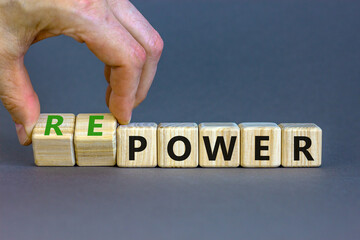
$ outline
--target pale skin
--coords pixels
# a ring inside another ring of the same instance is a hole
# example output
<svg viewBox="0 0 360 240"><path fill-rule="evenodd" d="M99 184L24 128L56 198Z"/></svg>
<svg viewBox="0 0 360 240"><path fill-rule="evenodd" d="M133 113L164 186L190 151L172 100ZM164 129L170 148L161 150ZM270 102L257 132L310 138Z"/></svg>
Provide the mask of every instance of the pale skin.
<svg viewBox="0 0 360 240"><path fill-rule="evenodd" d="M31 45L44 39L63 34L69 36L86 45L105 65L104 75L109 85L106 92L106 102L109 108L120 124L125 124L130 122L133 109L144 100L152 83L163 48L163 41L158 33L134 6L127 0L0 0L0 97L2 102L11 115L16 127L19 142L23 145L29 145L31 141L31 133L36 123L40 113L40 105L38 97L34 91L28 74L24 64L24 56Z"/></svg>

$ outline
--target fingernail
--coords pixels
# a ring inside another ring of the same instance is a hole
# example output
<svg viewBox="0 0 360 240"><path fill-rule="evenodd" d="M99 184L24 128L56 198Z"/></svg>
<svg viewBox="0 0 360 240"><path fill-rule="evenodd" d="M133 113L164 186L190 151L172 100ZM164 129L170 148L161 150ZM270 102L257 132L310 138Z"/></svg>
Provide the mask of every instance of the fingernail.
<svg viewBox="0 0 360 240"><path fill-rule="evenodd" d="M18 137L19 143L22 145L29 145L31 143L31 139L29 138L23 125L21 124L15 123L15 125Z"/></svg>
<svg viewBox="0 0 360 240"><path fill-rule="evenodd" d="M131 118L132 116L131 114L128 120L129 121L124 121L118 123L121 125L126 125L130 123L131 122Z"/></svg>

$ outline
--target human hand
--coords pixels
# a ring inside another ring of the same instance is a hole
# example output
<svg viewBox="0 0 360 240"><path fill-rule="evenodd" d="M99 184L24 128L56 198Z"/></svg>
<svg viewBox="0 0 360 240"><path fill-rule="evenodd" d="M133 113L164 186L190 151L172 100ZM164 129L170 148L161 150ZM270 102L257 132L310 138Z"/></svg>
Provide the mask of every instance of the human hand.
<svg viewBox="0 0 360 240"><path fill-rule="evenodd" d="M134 6L127 0L64 0L60 1L48 0L0 0L0 98L6 108L10 113L15 124L20 143L28 146L31 142L31 132L36 123L40 113L40 106L38 97L34 91L24 64L24 56L30 46L38 41L63 34L71 37L82 43L86 43L88 47L105 65L104 75L109 84L106 93L106 102L110 110L121 124L125 124L130 121L133 108L144 100L154 78L163 47L163 41L160 36Z"/></svg>

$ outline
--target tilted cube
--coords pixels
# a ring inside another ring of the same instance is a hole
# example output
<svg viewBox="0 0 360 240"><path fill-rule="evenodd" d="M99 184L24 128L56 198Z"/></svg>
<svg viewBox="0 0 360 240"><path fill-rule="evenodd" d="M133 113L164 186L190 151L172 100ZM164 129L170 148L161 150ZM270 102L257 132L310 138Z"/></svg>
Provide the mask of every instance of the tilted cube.
<svg viewBox="0 0 360 240"><path fill-rule="evenodd" d="M75 114L41 114L36 125L35 126L32 133L32 141L35 163L38 166L74 166L75 162L74 147L73 137L75 126Z"/></svg>
<svg viewBox="0 0 360 240"><path fill-rule="evenodd" d="M109 113L102 114L81 114L77 115L76 120L74 140L75 148L76 160L77 166L114 166L116 162L116 135L117 121L113 115Z"/></svg>

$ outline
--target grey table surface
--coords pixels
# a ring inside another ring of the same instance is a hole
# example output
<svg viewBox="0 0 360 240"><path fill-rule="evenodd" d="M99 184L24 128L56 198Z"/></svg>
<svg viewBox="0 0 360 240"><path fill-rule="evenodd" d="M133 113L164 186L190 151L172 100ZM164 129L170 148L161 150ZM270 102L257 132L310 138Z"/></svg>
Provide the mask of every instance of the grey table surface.
<svg viewBox="0 0 360 240"><path fill-rule="evenodd" d="M146 101L134 111L133 122L181 122L228 121L237 123L247 121L298 122L315 122L323 129L323 164L322 168L228 169L127 169L104 167L39 168L34 166L31 147L23 147L18 144L12 120L4 108L0 107L0 240L35 239L294 239L360 239L360 126L359 122L360 88L360 1L142 1L133 2L160 33L165 41L165 48L155 81ZM86 47L67 37L59 37L43 41L32 46L25 59L31 79L40 99L42 112L77 113L107 112L104 97L107 84L103 76L103 65Z"/></svg>

